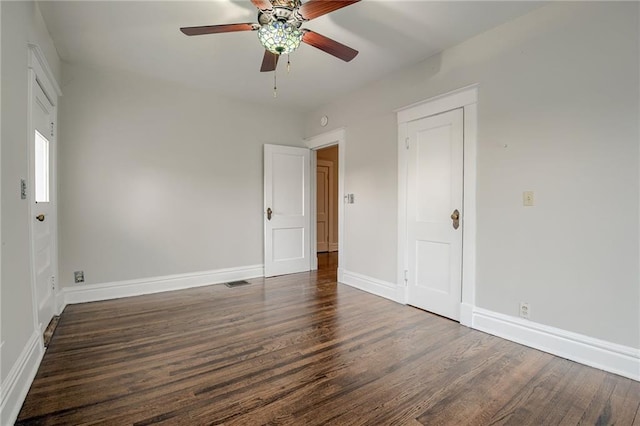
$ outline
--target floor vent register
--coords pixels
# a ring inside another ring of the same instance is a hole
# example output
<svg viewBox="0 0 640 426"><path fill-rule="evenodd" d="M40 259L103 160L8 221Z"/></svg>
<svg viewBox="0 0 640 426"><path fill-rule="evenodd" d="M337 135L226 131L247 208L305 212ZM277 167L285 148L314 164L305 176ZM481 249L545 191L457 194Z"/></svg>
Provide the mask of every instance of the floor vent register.
<svg viewBox="0 0 640 426"><path fill-rule="evenodd" d="M224 284L229 288L233 288L250 284L248 281L244 280L241 280L239 281L228 282Z"/></svg>

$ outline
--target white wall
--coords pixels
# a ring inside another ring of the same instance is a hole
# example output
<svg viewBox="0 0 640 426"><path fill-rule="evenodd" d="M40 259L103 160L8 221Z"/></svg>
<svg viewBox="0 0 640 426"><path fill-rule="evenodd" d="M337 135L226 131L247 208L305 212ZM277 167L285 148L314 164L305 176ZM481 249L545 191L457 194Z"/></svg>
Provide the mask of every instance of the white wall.
<svg viewBox="0 0 640 426"><path fill-rule="evenodd" d="M60 282L65 286L73 286L73 271L84 269L86 284L93 284L263 264L263 143L302 145L302 118L295 113L279 108L276 99L272 105L257 105L218 97L205 91L199 91L116 71L102 71L65 65L59 129L60 149Z"/></svg>
<svg viewBox="0 0 640 426"><path fill-rule="evenodd" d="M553 3L504 25L480 35L408 69L403 70L317 110L307 116L306 137L332 130L319 127L319 117L327 115L332 126L346 128L347 136L345 192L355 193L356 204L346 206L345 223L346 252L344 269L380 280L395 283L397 187L397 127L393 110L467 85L479 82L479 110L477 208L477 306L517 317L519 301L530 302L532 321L635 348L640 348L639 222L639 58L638 3ZM535 190L536 207L522 208L523 190Z"/></svg>
<svg viewBox="0 0 640 426"><path fill-rule="evenodd" d="M1 88L2 97L1 160L1 235L2 239L1 266L1 321L0 332L2 343L0 357L0 372L3 388L3 404L14 396L6 394L9 384L6 379L11 371L15 372L19 369L17 365L25 353L30 339L36 331L34 327L33 297L30 284L27 200L20 200L20 179L27 179L28 97L28 42L38 44L43 50L55 77L59 81L60 64L54 45L48 34L37 6L31 2L1 2ZM21 376L15 377L17 381L12 388L20 392L23 385ZM13 407L9 406L3 412L0 421L4 424Z"/></svg>
<svg viewBox="0 0 640 426"><path fill-rule="evenodd" d="M397 163L397 146L389 141L397 140L396 121L395 116L387 114L351 121L346 129L345 192L354 194L356 201L352 204L345 204L344 212L345 246L347 250L343 255L344 263L341 267L345 270L358 273L387 282L395 282L397 250L390 242L397 240L397 166L391 166L392 161ZM339 115L331 111L331 117Z"/></svg>

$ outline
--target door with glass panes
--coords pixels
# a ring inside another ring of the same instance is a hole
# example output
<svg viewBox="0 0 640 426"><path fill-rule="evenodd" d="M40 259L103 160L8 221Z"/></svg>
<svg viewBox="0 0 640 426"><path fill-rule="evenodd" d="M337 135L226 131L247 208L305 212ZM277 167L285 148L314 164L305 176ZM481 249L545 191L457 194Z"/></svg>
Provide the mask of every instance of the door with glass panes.
<svg viewBox="0 0 640 426"><path fill-rule="evenodd" d="M30 190L28 190L31 206L32 265L35 282L35 297L37 306L38 324L42 333L54 315L55 299L54 295L55 283L55 251L56 225L53 184L53 166L55 157L54 136L55 108L34 77L32 84L33 89L31 115L33 126L33 131L30 150Z"/></svg>

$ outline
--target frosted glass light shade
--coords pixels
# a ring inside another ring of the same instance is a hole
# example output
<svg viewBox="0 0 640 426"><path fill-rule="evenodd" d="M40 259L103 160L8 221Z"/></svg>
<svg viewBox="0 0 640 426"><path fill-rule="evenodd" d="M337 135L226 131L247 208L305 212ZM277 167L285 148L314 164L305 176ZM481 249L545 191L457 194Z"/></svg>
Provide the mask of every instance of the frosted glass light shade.
<svg viewBox="0 0 640 426"><path fill-rule="evenodd" d="M258 31L258 37L261 43L266 49L275 54L287 54L292 52L299 47L302 37L302 32L295 27L285 22L275 21L267 25L263 25Z"/></svg>

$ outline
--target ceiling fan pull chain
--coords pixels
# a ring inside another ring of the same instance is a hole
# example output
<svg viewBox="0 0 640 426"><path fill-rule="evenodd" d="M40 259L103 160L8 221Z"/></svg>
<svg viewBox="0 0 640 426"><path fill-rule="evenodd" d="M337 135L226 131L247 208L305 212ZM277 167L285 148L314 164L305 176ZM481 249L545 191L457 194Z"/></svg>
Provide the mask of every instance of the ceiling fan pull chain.
<svg viewBox="0 0 640 426"><path fill-rule="evenodd" d="M274 98L277 98L277 73L275 69L274 72Z"/></svg>

